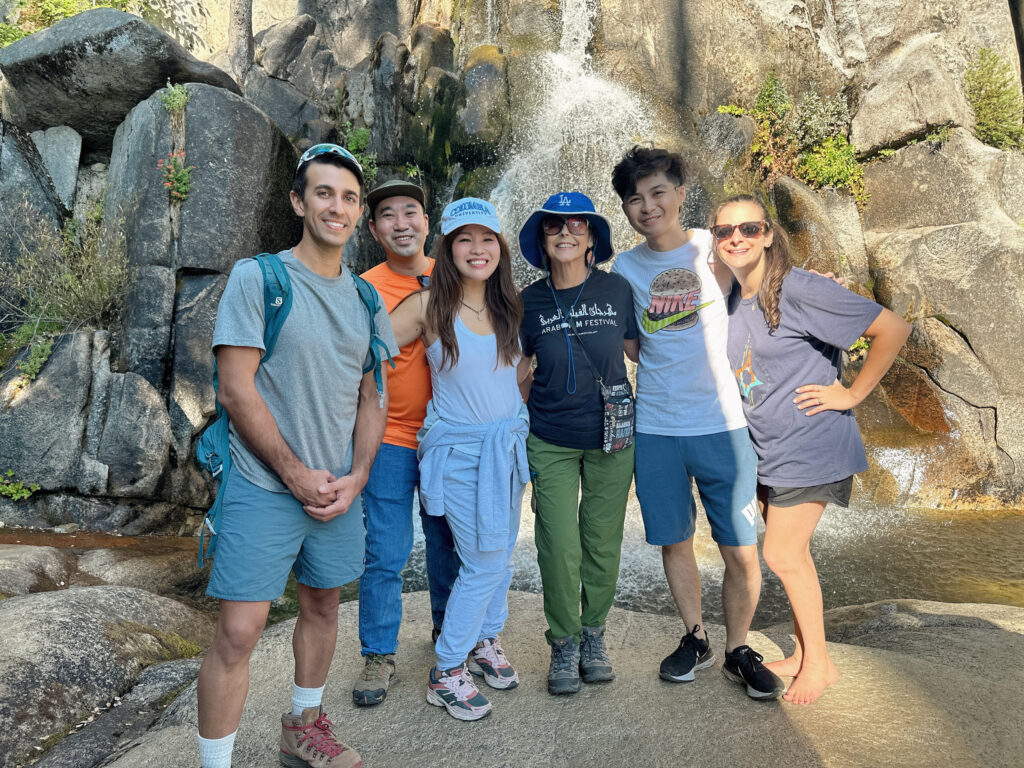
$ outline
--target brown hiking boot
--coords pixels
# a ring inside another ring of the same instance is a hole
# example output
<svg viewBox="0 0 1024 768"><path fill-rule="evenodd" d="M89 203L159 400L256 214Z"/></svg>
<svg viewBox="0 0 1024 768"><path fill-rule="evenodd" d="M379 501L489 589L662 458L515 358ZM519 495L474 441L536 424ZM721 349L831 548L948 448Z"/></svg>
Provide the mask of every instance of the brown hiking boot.
<svg viewBox="0 0 1024 768"><path fill-rule="evenodd" d="M353 689L353 701L358 706L373 706L381 703L385 700L391 680L395 675L395 668L394 654L381 655L371 653L364 658L364 669Z"/></svg>
<svg viewBox="0 0 1024 768"><path fill-rule="evenodd" d="M300 717L289 713L282 716L282 733L280 743L280 764L289 768L361 768L362 764L361 758L355 750L337 740L332 730L332 723L323 712L322 707L312 707L304 709Z"/></svg>

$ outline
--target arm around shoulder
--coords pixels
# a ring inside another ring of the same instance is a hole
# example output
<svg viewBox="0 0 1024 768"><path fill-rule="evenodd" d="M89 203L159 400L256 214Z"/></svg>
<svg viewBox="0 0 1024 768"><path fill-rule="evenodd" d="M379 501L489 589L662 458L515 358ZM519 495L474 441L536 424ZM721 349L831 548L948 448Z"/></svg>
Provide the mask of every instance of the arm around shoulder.
<svg viewBox="0 0 1024 768"><path fill-rule="evenodd" d="M419 291L412 294L402 301L390 314L391 327L399 347L403 347L426 335L426 309L429 291Z"/></svg>

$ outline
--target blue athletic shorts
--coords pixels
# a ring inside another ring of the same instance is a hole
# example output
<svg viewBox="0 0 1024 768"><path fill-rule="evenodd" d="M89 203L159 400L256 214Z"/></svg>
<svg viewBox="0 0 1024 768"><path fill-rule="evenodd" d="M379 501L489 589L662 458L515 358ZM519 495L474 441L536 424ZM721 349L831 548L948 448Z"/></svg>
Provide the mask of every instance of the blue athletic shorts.
<svg viewBox="0 0 1024 768"><path fill-rule="evenodd" d="M690 479L695 479L716 543L727 546L755 545L757 541L756 473L757 459L746 428L697 436L666 436L637 433L635 441L635 485L645 526L646 541L652 545L663 546L679 543L692 537L695 531L696 505L691 492Z"/></svg>
<svg viewBox="0 0 1024 768"><path fill-rule="evenodd" d="M236 469L229 474L218 529L212 569L207 594L214 598L238 601L271 601L283 595L290 570L294 571L297 581L313 588L334 588L358 579L363 571L364 531L360 496L346 512L325 523L315 520L304 512L300 503L289 493L271 492L250 482Z"/></svg>

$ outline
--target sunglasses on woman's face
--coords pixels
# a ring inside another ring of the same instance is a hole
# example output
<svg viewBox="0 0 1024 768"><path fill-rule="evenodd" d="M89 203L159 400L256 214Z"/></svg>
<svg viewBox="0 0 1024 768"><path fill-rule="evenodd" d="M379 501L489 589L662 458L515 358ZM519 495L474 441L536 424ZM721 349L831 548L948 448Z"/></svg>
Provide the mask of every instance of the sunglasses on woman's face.
<svg viewBox="0 0 1024 768"><path fill-rule="evenodd" d="M586 234L589 225L588 221L585 217L577 216L564 217L555 215L548 215L542 221L542 230L545 235L552 236L560 234L564 226L568 228L569 233L574 236L580 236Z"/></svg>
<svg viewBox="0 0 1024 768"><path fill-rule="evenodd" d="M726 240L732 236L734 230L739 229L740 234L746 238L754 238L759 236L766 232L768 228L768 224L764 221L759 221L755 222L745 222L735 225L728 224L711 226L710 230L716 240Z"/></svg>

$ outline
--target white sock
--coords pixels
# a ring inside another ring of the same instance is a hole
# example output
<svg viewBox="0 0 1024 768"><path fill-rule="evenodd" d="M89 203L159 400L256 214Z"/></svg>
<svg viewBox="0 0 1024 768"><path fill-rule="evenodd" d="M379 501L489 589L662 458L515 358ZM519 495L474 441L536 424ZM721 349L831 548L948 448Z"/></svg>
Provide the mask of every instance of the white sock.
<svg viewBox="0 0 1024 768"><path fill-rule="evenodd" d="M208 739L198 736L200 759L202 768L230 768L233 746L237 731L218 739Z"/></svg>
<svg viewBox="0 0 1024 768"><path fill-rule="evenodd" d="M292 715L301 715L303 710L312 707L320 707L325 686L317 688L304 688L299 686L293 682L292 697Z"/></svg>

